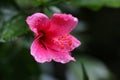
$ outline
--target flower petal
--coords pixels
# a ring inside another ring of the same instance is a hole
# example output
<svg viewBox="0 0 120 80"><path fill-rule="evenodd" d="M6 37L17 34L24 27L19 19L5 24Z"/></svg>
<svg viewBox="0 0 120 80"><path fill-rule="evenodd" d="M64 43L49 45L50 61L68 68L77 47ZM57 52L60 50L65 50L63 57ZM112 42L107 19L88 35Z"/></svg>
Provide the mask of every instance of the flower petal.
<svg viewBox="0 0 120 80"><path fill-rule="evenodd" d="M51 31L55 32L54 33L59 35L66 34L70 33L75 27L78 22L78 20L75 16L74 18L71 14L60 14L56 13L54 14L53 14L52 18L50 20Z"/></svg>
<svg viewBox="0 0 120 80"><path fill-rule="evenodd" d="M72 42L73 42L71 46L71 51L77 47L78 47L82 44L81 43L78 39L71 35L68 35L72 38Z"/></svg>
<svg viewBox="0 0 120 80"><path fill-rule="evenodd" d="M71 61L75 61L74 57L71 56L69 52L65 52L55 51L51 49L48 50L51 52L50 54L53 60L57 62L63 63L63 64L67 63Z"/></svg>
<svg viewBox="0 0 120 80"><path fill-rule="evenodd" d="M49 20L47 16L41 13L36 13L32 15L27 17L26 21L29 26L30 29L37 35L40 30L43 30L49 27L45 26L47 25L48 21Z"/></svg>
<svg viewBox="0 0 120 80"><path fill-rule="evenodd" d="M56 37L54 38L50 41L51 40L47 41L46 42L46 46L49 48L53 49L57 51L64 52L72 51L73 50L80 45L81 45L81 42L71 35L69 34L70 35L65 35Z"/></svg>
<svg viewBox="0 0 120 80"><path fill-rule="evenodd" d="M52 60L54 60L54 61L63 63L63 64L68 62L70 61L74 61L76 60L72 57L71 56L69 52L64 52L56 51L52 49L48 48L46 50L42 44L40 44L39 39L35 39L32 44L31 47L31 54L35 59L36 61L40 63L49 62Z"/></svg>
<svg viewBox="0 0 120 80"><path fill-rule="evenodd" d="M49 53L46 49L42 43L41 45L39 38L38 38L34 40L31 46L31 54L35 59L36 61L40 63L49 62L52 60L49 55Z"/></svg>

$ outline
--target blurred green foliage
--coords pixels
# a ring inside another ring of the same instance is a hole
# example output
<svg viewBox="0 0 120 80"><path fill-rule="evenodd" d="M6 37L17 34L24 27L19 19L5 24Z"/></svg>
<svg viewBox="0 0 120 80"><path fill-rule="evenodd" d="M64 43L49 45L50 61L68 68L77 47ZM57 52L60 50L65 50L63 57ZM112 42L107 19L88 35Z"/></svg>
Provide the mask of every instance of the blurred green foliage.
<svg viewBox="0 0 120 80"><path fill-rule="evenodd" d="M75 63L70 64L70 68L69 68L72 73L73 73L75 77L74 76L74 80L112 80L113 78L112 74L111 74L104 64L98 60L94 58L86 56L82 56L79 58L77 58L77 62Z"/></svg>
<svg viewBox="0 0 120 80"><path fill-rule="evenodd" d="M0 80L49 80L46 78L44 79L40 77L44 74L46 74L52 77L54 77L54 67L49 67L49 66L54 64L54 62L49 63L47 67L48 68L53 69L52 73L44 73L44 72L41 67L43 65L45 68L45 64L40 64L36 63L30 54L29 50L30 44L31 44L33 39L33 35L31 31L29 30L27 25L25 21L27 16L31 15L32 13L39 12L45 13L46 15L50 17L53 13L70 13L77 17L78 17L79 20L81 16L79 16L82 7L83 8L87 8L93 10L99 10L105 7L119 8L120 6L120 0L1 0L0 3ZM114 76L102 61L92 58L86 57L79 57L82 55L78 55L86 52L86 50L90 51L89 50L87 46L88 43L91 42L91 36L88 34L89 35L83 34L89 30L89 29L85 27L87 26L87 22L85 23L84 21L80 21L77 27L73 32L72 34L73 34L79 39L80 39L83 45L77 49L73 52L77 58L76 62L71 62L70 64L66 64L68 73L68 80L114 80L113 76ZM60 77L57 77L57 80L59 79L64 80ZM60 67L57 69L60 70ZM58 74L62 74L64 73L60 73ZM63 68L61 71L64 70ZM59 65L62 66L64 65ZM72 78L70 77L73 76Z"/></svg>
<svg viewBox="0 0 120 80"><path fill-rule="evenodd" d="M1 38L6 40L10 40L14 39L19 36L22 35L27 32L28 29L27 28L25 21L26 17L23 15L16 15L13 17L2 27L4 27L3 31L2 29ZM23 28L23 26L24 26L24 27Z"/></svg>
<svg viewBox="0 0 120 80"><path fill-rule="evenodd" d="M91 8L89 9L97 10L103 7L104 6L108 7L119 8L120 6L120 0L71 0L71 3L77 6L81 6Z"/></svg>

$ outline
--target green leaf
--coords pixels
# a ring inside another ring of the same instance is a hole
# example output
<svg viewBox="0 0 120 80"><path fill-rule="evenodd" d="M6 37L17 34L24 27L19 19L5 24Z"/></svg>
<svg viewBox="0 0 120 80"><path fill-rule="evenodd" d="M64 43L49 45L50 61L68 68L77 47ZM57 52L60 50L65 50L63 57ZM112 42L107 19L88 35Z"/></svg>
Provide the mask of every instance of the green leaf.
<svg viewBox="0 0 120 80"><path fill-rule="evenodd" d="M110 80L110 73L108 69L103 63L96 59L93 59L89 57L83 57L82 60L82 62L85 68L85 70L89 78L89 80Z"/></svg>
<svg viewBox="0 0 120 80"><path fill-rule="evenodd" d="M109 7L117 8L120 7L120 0L71 0L71 2L70 3L77 6L87 7L93 9L93 10L97 10L104 6Z"/></svg>
<svg viewBox="0 0 120 80"><path fill-rule="evenodd" d="M34 6L35 0L15 0L18 5L23 8L28 7Z"/></svg>
<svg viewBox="0 0 120 80"><path fill-rule="evenodd" d="M27 32L28 29L26 24L25 21L25 16L21 15L17 15L13 17L10 21L6 22L6 25L5 23L4 28L1 35L0 35L2 39L7 40L7 41L16 39L19 35L20 36L26 32Z"/></svg>
<svg viewBox="0 0 120 80"><path fill-rule="evenodd" d="M35 6L44 5L42 4L46 5L44 4L48 2L47 0L34 0L34 4Z"/></svg>
<svg viewBox="0 0 120 80"><path fill-rule="evenodd" d="M111 77L112 74L111 73L105 65L100 61L96 59L89 57L85 57L81 56L83 57L78 58L75 63L70 64L71 68L70 66L70 69L73 73L76 79L74 80L114 80L112 76Z"/></svg>
<svg viewBox="0 0 120 80"><path fill-rule="evenodd" d="M44 7L45 4L49 4L47 2L49 1L45 0L15 0L18 5L23 8L29 7L29 8L33 7L37 7L43 5Z"/></svg>
<svg viewBox="0 0 120 80"><path fill-rule="evenodd" d="M51 17L53 13L61 13L61 10L55 6L51 6L47 8L44 8L44 13L49 17Z"/></svg>
<svg viewBox="0 0 120 80"><path fill-rule="evenodd" d="M71 63L69 67L71 68L69 68L73 75L75 79L73 80L84 80L84 76L82 67L81 63L77 63L79 62L75 63Z"/></svg>
<svg viewBox="0 0 120 80"><path fill-rule="evenodd" d="M119 8L120 6L120 0L107 0L106 5L106 6L110 7Z"/></svg>

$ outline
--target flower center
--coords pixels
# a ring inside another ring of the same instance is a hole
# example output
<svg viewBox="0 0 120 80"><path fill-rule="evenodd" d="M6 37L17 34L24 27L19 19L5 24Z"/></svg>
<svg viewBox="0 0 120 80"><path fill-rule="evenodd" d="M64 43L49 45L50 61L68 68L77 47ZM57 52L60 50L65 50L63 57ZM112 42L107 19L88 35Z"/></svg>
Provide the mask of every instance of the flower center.
<svg viewBox="0 0 120 80"><path fill-rule="evenodd" d="M44 36L46 34L42 31L38 31L38 36L41 40Z"/></svg>
<svg viewBox="0 0 120 80"><path fill-rule="evenodd" d="M55 44L56 42L59 46L61 50L62 49L63 51L63 49L67 49L71 47L72 45L72 40L70 36L66 34L65 35L57 37L56 41L55 39Z"/></svg>
<svg viewBox="0 0 120 80"><path fill-rule="evenodd" d="M45 35L46 34L42 31L37 32L40 34L38 35L40 44L42 44L42 47L44 47L44 49L47 49L46 45L44 43Z"/></svg>

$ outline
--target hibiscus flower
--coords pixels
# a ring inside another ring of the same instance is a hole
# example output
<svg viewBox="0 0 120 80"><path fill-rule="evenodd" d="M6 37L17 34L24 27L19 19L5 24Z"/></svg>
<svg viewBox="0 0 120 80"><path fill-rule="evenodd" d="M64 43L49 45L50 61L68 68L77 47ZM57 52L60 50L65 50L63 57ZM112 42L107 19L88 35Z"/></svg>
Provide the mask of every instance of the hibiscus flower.
<svg viewBox="0 0 120 80"><path fill-rule="evenodd" d="M27 17L26 21L29 26L30 30L34 32L35 36L35 38L31 46L30 50L32 55L36 61L40 63L49 62L53 60L57 62L64 63L66 63L70 61L75 61L74 57L72 57L70 52L81 44L79 40L78 40L69 33L74 29L78 22L78 19L70 14L62 14L54 13L52 17L49 19L45 14L41 13L36 13L32 15Z"/></svg>

